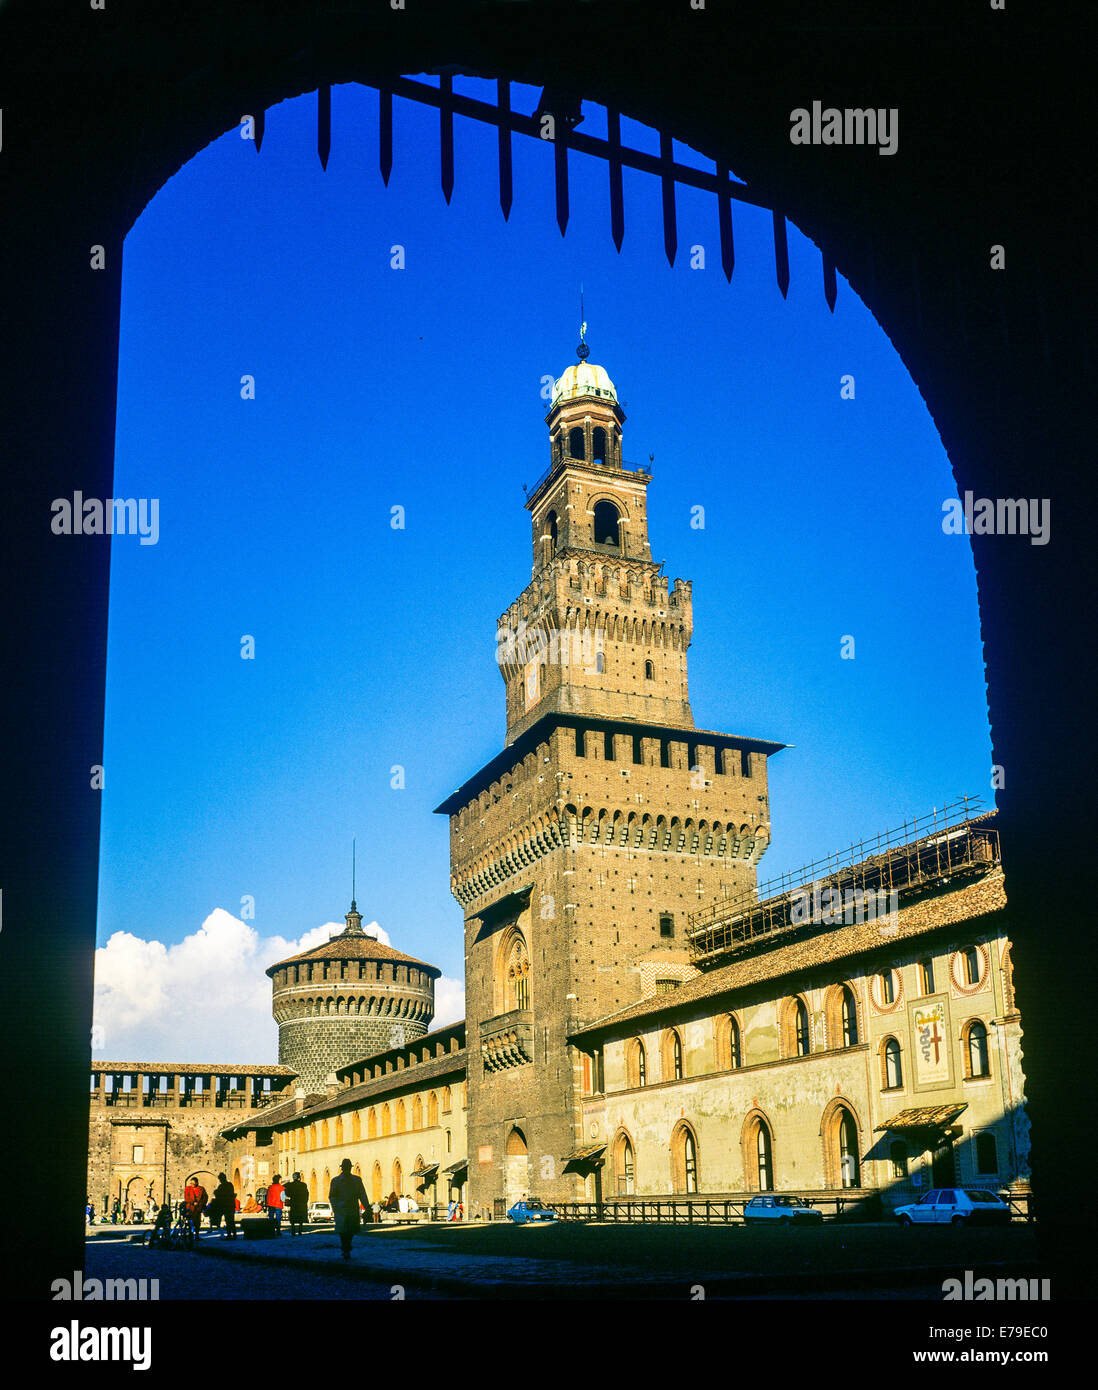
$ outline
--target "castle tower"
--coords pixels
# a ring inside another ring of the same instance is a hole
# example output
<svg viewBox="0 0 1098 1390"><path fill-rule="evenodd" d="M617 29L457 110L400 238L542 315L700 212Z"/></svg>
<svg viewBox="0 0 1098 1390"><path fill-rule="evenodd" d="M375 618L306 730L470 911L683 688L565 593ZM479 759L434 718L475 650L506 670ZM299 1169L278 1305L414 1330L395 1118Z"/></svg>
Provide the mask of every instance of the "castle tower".
<svg viewBox="0 0 1098 1390"><path fill-rule="evenodd" d="M593 1138L578 1132L579 1095L602 1084L567 1038L574 1029L692 977L686 930L689 914L725 891L752 891L770 830L766 759L785 745L695 729L688 696L687 655L692 635L691 585L676 579L671 587L651 559L645 502L650 472L627 466L622 457L623 412L606 371L586 362L583 343L579 361L556 382L548 415L550 467L526 498L533 521L533 579L499 621L497 654L506 689L507 731L505 748L437 809L450 817L452 889L465 914L471 1204L515 1201L524 1192L561 1200L583 1197L588 1169L564 1161Z"/></svg>
<svg viewBox="0 0 1098 1390"><path fill-rule="evenodd" d="M279 1026L279 1062L294 1069L307 1092L322 1092L328 1076L338 1068L365 1057L412 1041L427 1032L434 1012L434 983L441 971L380 942L363 931L361 916L353 900L344 930L321 945L272 965L266 972L273 984L273 1014Z"/></svg>

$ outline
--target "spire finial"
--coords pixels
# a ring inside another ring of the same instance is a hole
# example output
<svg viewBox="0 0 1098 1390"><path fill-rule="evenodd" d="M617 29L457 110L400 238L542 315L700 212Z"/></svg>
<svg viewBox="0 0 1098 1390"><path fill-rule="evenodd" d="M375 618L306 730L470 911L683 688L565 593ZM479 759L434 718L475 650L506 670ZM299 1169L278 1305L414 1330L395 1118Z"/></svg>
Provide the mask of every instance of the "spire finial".
<svg viewBox="0 0 1098 1390"><path fill-rule="evenodd" d="M590 350L586 342L586 338L587 324L584 318L583 287L581 281L580 290L580 316L581 320L580 331L580 343L577 348L577 355L580 361L584 361L588 358Z"/></svg>
<svg viewBox="0 0 1098 1390"><path fill-rule="evenodd" d="M357 911L356 904L356 841L353 837L352 844L352 895L351 912Z"/></svg>

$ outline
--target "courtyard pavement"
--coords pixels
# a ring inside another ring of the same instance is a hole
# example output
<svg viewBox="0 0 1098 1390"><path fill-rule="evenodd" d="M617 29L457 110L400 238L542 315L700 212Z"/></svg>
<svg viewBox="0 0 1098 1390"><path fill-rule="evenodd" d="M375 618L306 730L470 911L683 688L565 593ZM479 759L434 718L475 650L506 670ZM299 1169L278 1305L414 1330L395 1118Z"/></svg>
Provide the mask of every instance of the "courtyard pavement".
<svg viewBox="0 0 1098 1390"><path fill-rule="evenodd" d="M201 1237L192 1256L162 1255L157 1259L231 1265L246 1285L259 1276L268 1288L276 1271L282 1271L289 1297L305 1275L369 1284L351 1297L408 1296L524 1299L796 1297L940 1297L941 1281L972 1269L976 1276L1036 1276L1034 1228L901 1230L891 1225L836 1225L789 1231L735 1227L645 1227L595 1223L516 1228L509 1223L364 1228L355 1239L352 1260L342 1260L338 1238L330 1227L264 1241L227 1241L214 1232ZM133 1230L111 1227L113 1239L127 1241ZM96 1230L95 1243L110 1238Z"/></svg>

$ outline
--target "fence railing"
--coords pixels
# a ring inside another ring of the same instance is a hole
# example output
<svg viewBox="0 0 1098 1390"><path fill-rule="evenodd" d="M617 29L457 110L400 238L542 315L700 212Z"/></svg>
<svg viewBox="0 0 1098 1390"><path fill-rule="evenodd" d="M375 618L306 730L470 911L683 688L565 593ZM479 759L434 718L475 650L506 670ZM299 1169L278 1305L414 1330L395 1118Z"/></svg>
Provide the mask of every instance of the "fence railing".
<svg viewBox="0 0 1098 1390"><path fill-rule="evenodd" d="M561 1220L610 1222L642 1224L701 1225L744 1225L744 1208L756 1193L748 1193L722 1198L608 1198L600 1202L547 1202ZM890 1219L892 1213L882 1204L880 1191L873 1189L849 1189L839 1193L820 1194L812 1193L797 1194L810 1206L821 1212L825 1221L877 1221ZM1010 1207L1015 1221L1030 1222L1034 1219L1032 1193L1001 1194Z"/></svg>

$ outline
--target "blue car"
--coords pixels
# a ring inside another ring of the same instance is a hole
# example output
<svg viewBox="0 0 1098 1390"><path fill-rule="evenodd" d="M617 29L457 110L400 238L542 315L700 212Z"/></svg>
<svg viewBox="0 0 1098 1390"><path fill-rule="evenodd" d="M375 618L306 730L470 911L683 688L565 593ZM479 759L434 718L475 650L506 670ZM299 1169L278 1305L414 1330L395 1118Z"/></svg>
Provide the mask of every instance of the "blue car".
<svg viewBox="0 0 1098 1390"><path fill-rule="evenodd" d="M510 1220L517 1224L522 1224L540 1222L554 1222L558 1219L556 1212L533 1199L527 1199L516 1203L507 1213Z"/></svg>

